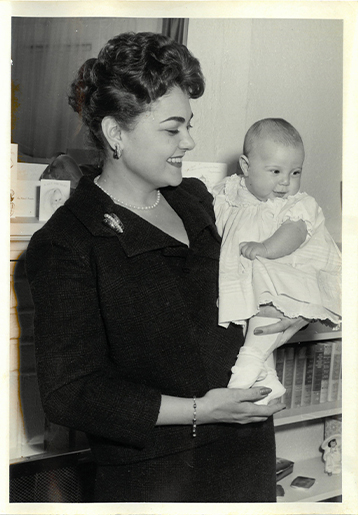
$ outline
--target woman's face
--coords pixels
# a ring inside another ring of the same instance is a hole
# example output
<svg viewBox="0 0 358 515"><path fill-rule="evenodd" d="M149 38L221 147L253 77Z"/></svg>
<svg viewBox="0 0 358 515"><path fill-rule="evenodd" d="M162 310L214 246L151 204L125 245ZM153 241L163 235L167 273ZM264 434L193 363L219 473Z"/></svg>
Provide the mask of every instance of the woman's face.
<svg viewBox="0 0 358 515"><path fill-rule="evenodd" d="M246 165L242 166L245 176L245 183L249 191L260 200L265 201L269 199L280 198L286 198L290 195L294 195L299 191L300 187L302 169L304 158L304 151L302 146L288 146L277 143L269 139L264 139L257 142L250 153L249 158L243 157L246 161Z"/></svg>
<svg viewBox="0 0 358 515"><path fill-rule="evenodd" d="M192 114L188 95L182 91L179 87L175 87L168 93L153 103L150 110L141 114L138 118L134 129L129 131L121 130L122 150L121 163L123 168L121 172L126 175L126 179L136 186L140 185L145 188L154 189L169 186L177 186L182 180L181 168L183 158L186 152L193 149L195 144L189 133Z"/></svg>

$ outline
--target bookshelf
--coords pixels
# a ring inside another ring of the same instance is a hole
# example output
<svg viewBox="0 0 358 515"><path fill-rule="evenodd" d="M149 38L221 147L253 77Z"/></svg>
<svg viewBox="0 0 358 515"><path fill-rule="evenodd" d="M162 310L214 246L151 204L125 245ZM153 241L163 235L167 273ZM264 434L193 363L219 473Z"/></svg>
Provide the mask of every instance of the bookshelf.
<svg viewBox="0 0 358 515"><path fill-rule="evenodd" d="M315 502L324 501L329 498L333 498L341 495L341 476L329 476L323 472L323 464L321 459L317 458L313 458L295 462L293 473L287 476L278 482L283 488L285 493L284 497L278 497L277 502L291 502L295 503L306 502ZM289 485L296 476L306 476L315 478L316 480L314 485L306 491L294 489Z"/></svg>
<svg viewBox="0 0 358 515"><path fill-rule="evenodd" d="M325 438L325 422L333 417L340 415L342 411L342 401L339 399L310 405L289 408L275 415L274 420L276 439L276 454L281 458L285 458L294 462L293 472L278 482L284 489L284 496L276 498L278 502L327 502L331 499L340 496L342 492L342 479L340 474L329 476L324 471L323 453L321 445ZM312 323L304 330L295 335L284 347L288 347L293 343L300 343L310 346L314 346L322 342L330 342L334 340L341 340L342 336L341 327L336 330L331 330L322 324L318 323ZM295 489L290 486L291 481L298 476L303 476L315 478L315 484L307 490Z"/></svg>
<svg viewBox="0 0 358 515"><path fill-rule="evenodd" d="M310 420L319 419L334 415L337 415L341 413L341 403L334 401L321 404L308 406L296 408L292 408L281 412L275 415L275 427L297 423L306 421Z"/></svg>

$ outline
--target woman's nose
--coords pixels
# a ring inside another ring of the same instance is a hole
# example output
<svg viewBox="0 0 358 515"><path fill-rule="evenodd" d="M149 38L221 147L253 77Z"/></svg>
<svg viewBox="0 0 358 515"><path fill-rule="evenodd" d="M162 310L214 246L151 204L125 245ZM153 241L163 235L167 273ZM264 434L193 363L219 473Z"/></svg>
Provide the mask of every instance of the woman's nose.
<svg viewBox="0 0 358 515"><path fill-rule="evenodd" d="M195 142L189 133L190 132L187 132L186 136L181 139L179 146L180 149L183 150L189 151L193 149L195 146L196 145Z"/></svg>

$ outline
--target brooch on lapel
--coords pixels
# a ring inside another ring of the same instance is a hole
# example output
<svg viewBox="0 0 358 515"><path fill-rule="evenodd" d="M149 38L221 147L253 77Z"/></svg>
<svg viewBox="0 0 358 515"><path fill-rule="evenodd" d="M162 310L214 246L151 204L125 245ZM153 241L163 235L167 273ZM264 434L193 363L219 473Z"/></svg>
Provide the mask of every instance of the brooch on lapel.
<svg viewBox="0 0 358 515"><path fill-rule="evenodd" d="M115 213L107 214L108 213L104 214L104 218L103 222L107 225L117 233L119 234L123 233L124 229L124 225Z"/></svg>

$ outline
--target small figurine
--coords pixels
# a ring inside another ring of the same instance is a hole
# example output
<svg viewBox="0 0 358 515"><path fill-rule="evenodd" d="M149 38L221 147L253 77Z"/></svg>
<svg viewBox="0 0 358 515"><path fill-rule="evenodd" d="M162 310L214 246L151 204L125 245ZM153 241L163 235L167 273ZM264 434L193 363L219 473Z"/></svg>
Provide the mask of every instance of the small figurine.
<svg viewBox="0 0 358 515"><path fill-rule="evenodd" d="M323 459L325 463L325 472L330 476L333 474L340 474L342 471L341 446L341 435L337 434L333 434L326 438L322 444L322 449L324 450Z"/></svg>

